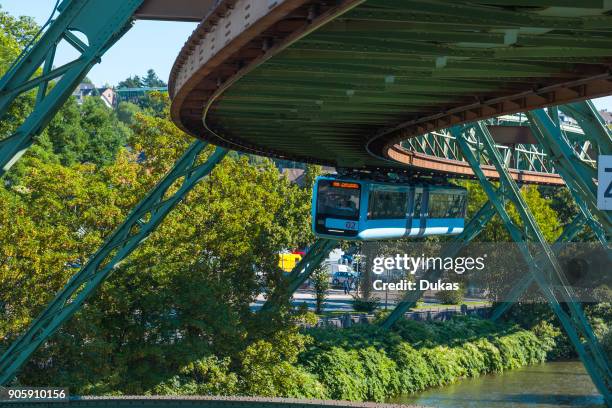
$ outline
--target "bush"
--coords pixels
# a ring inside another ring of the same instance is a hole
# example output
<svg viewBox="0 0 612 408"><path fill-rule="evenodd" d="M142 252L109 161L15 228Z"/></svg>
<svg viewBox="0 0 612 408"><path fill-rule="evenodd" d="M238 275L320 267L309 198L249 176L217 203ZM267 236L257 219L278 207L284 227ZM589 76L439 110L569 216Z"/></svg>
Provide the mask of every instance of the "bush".
<svg viewBox="0 0 612 408"><path fill-rule="evenodd" d="M360 361L358 352L354 350L348 351L334 346L331 350L324 351L314 357L310 368L316 374L320 381L325 387L328 397L337 400L364 401L368 395L368 386L365 371Z"/></svg>
<svg viewBox="0 0 612 408"><path fill-rule="evenodd" d="M600 342L606 353L609 360L612 361L612 329L611 329L606 332L606 333L600 340Z"/></svg>
<svg viewBox="0 0 612 408"><path fill-rule="evenodd" d="M478 339L472 344L477 347L481 353L484 359L484 363L485 367L482 373L486 373L499 372L503 371L504 366L500 350L487 339Z"/></svg>
<svg viewBox="0 0 612 408"><path fill-rule="evenodd" d="M462 303L466 292L465 288L460 287L460 289L454 290L442 290L435 293L435 296L442 304L457 305Z"/></svg>
<svg viewBox="0 0 612 408"><path fill-rule="evenodd" d="M504 369L511 369L545 361L548 350L543 343L538 340L534 333L526 331L520 331L515 333L495 339L493 343L500 351L502 358Z"/></svg>
<svg viewBox="0 0 612 408"><path fill-rule="evenodd" d="M319 266L314 272L311 279L315 293L315 312L319 314L323 312L323 307L326 296L326 292L330 287L329 276L325 267Z"/></svg>
<svg viewBox="0 0 612 408"><path fill-rule="evenodd" d="M422 355L428 363L433 369L433 374L434 384L435 386L453 383L460 377L464 376L466 372L465 368L460 365L458 361L458 357L459 351L443 346L439 346L434 348L421 350Z"/></svg>
<svg viewBox="0 0 612 408"><path fill-rule="evenodd" d="M496 324L486 320L469 317L458 317L446 322L422 322L400 319L390 331L370 326L355 326L349 329L312 329L307 332L314 338L314 347L301 357L301 361L310 362L310 369L325 387L330 397L336 399L367 400L382 401L397 392L412 393L431 387L452 383L463 377L472 377L544 361L548 350L552 348L555 332L550 324L542 324L535 327L533 332L523 330L518 327Z"/></svg>
<svg viewBox="0 0 612 408"><path fill-rule="evenodd" d="M458 351L457 362L465 371L465 375L471 377L476 377L483 373L489 372L487 365L487 359L478 346L472 343L465 343Z"/></svg>
<svg viewBox="0 0 612 408"><path fill-rule="evenodd" d="M377 298L363 299L353 295L354 302L353 303L353 309L358 312L371 313L375 311L379 304L379 299Z"/></svg>
<svg viewBox="0 0 612 408"><path fill-rule="evenodd" d="M436 333L431 324L407 319L400 319L393 325L393 330L400 335L402 339L414 345L420 345L423 343L428 342L434 339Z"/></svg>
<svg viewBox="0 0 612 408"><path fill-rule="evenodd" d="M148 394L159 395L234 395L237 391L238 378L236 374L229 372L229 366L230 362L228 358L220 359L215 356L209 356L204 358L190 363L179 370L179 375L173 377L166 381L159 384L152 389Z"/></svg>
<svg viewBox="0 0 612 408"><path fill-rule="evenodd" d="M392 355L393 359L397 364L401 391L411 393L423 390L435 383L433 369L418 350L414 349L409 343L402 343L395 348Z"/></svg>
<svg viewBox="0 0 612 408"><path fill-rule="evenodd" d="M367 399L373 401L380 402L384 402L386 398L397 394L400 388L400 384L397 369L396 363L388 357L384 351L375 349L373 346L368 348L359 350L359 354L363 367L365 376L367 379Z"/></svg>
<svg viewBox="0 0 612 408"><path fill-rule="evenodd" d="M310 360L312 354L321 350L330 350L335 347L342 348L346 350L357 350L370 347L387 351L391 350L394 346L402 342L402 338L392 331L386 330L374 325L367 325L355 325L349 328L344 329L332 327L318 328L311 328L304 331L313 339L313 346L307 351L300 356L300 361L305 362Z"/></svg>
<svg viewBox="0 0 612 408"><path fill-rule="evenodd" d="M428 321L424 322L405 319L401 319L396 322L393 327L393 331L399 334L403 340L410 342L414 347L432 347L436 345L445 344L459 345L467 341L491 335L501 335L507 331L508 327L494 323L488 320L464 316L456 316L452 320L443 322L435 321Z"/></svg>
<svg viewBox="0 0 612 408"><path fill-rule="evenodd" d="M420 322L402 319L395 324L392 331L372 325L358 325L347 329L327 328L308 328L299 333L294 330L277 332L269 341L257 340L241 353L241 368L238 375L229 372L229 360L210 357L193 363L182 369L179 375L155 387L153 392L159 394L219 394L224 395L238 393L248 395L290 397L382 402L399 393L414 393L428 388L452 383L464 377L471 377L542 362L555 345L560 333L556 327L545 321L535 325L531 331L470 317L458 317L446 322ZM604 345L612 343L612 335L610 330L601 333Z"/></svg>
<svg viewBox="0 0 612 408"><path fill-rule="evenodd" d="M305 350L305 346L311 342L311 338L293 331L277 332L272 341L259 340L250 345L241 355L242 365L240 380L241 393L246 395L290 397L301 398L316 398L321 399L327 397L324 388L316 378L302 367L295 364L299 354Z"/></svg>

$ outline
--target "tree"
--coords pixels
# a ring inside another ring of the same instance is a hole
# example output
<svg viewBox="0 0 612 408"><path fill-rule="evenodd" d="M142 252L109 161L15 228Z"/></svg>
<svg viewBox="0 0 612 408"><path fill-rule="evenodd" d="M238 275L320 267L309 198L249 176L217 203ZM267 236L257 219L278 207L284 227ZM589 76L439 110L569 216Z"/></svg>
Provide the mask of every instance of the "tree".
<svg viewBox="0 0 612 408"><path fill-rule="evenodd" d="M134 75L129 77L122 81L117 85L117 88L139 88L143 87L143 82L139 76L138 75Z"/></svg>
<svg viewBox="0 0 612 408"><path fill-rule="evenodd" d="M464 285L460 285L458 290L441 290L435 293L436 298L443 304L453 305L457 305L462 303L464 299L466 292Z"/></svg>
<svg viewBox="0 0 612 408"><path fill-rule="evenodd" d="M114 391L139 394L165 380L187 364L214 354L236 363L240 353L250 342L268 338L269 330L249 308L258 294L276 285L280 275L277 264L277 254L282 248L297 247L309 230L309 193L283 179L270 160L252 166L245 157L225 159L207 179L203 180L146 241L121 265L78 314L68 322L24 368L19 377L21 383L30 385L57 382L69 384L76 393L100 393ZM0 251L0 303L4 305L0 320L0 348L6 347L46 305L50 298L89 257L132 208L173 164L193 140L175 127L168 119L136 113L129 141L130 150L120 148L115 161L103 165L47 163L32 154L24 162L24 174L16 185L0 188L2 247ZM86 132L105 126L96 123L95 106L84 108Z"/></svg>
<svg viewBox="0 0 612 408"><path fill-rule="evenodd" d="M22 49L30 42L38 30L38 27L31 17L23 17L16 18L3 11L0 8L0 76L2 76L11 66L20 54ZM32 109L34 103L36 89L19 96L11 106L6 114L0 118L0 139L7 137L20 125Z"/></svg>
<svg viewBox="0 0 612 408"><path fill-rule="evenodd" d="M142 81L143 85L146 87L152 87L150 88L159 87L163 87L167 86L167 84L159 78L153 69L149 69L146 76Z"/></svg>
<svg viewBox="0 0 612 408"><path fill-rule="evenodd" d="M19 51L29 43L38 31L39 28L32 17L28 16L13 17L9 13L2 11L0 5L0 26L2 29L0 36L3 40L3 47L2 48L3 52L11 52L15 51L14 46L7 46L7 39L9 44L14 41L16 47L20 48Z"/></svg>
<svg viewBox="0 0 612 408"><path fill-rule="evenodd" d="M561 231L562 225L556 212L552 207L552 200L541 195L537 187L533 186L524 186L520 190L538 225L548 242L553 242ZM498 215L495 215L478 237L478 241L485 242L511 242L510 236ZM478 182L471 181L461 183L468 189L468 221L476 212L488 199L486 194ZM519 215L513 204L508 203L507 206L510 217L517 225L522 225Z"/></svg>
<svg viewBox="0 0 612 408"><path fill-rule="evenodd" d="M113 110L107 108L99 98L90 97L85 99L82 105L77 105L75 98L69 98L51 122L45 131L53 151L64 165L70 165L76 163L92 163L98 165L109 164L113 162L120 148L125 145L131 132L127 126L119 120Z"/></svg>
<svg viewBox="0 0 612 408"><path fill-rule="evenodd" d="M317 177L322 174L322 166L318 165L308 164L306 167L304 175L304 188L309 191L313 190L315 183Z"/></svg>
<svg viewBox="0 0 612 408"><path fill-rule="evenodd" d="M117 88L139 88L148 87L152 88L157 87L164 87L168 85L158 77L156 73L153 69L149 69L144 77L141 77L137 75L131 76L120 82L117 86Z"/></svg>
<svg viewBox="0 0 612 408"><path fill-rule="evenodd" d="M119 149L126 144L131 132L128 127L119 121L113 110L107 108L99 98L86 98L81 107L82 118L81 122L81 126L87 134L87 141L79 159L80 162L90 162L99 165L112 163Z"/></svg>
<svg viewBox="0 0 612 408"><path fill-rule="evenodd" d="M330 287L329 279L329 275L325 266L318 266L313 273L311 280L312 281L315 293L315 301L316 303L315 312L319 314L323 312L323 306L326 296L326 292Z"/></svg>
<svg viewBox="0 0 612 408"><path fill-rule="evenodd" d="M142 111L139 106L135 104L130 102L125 102L123 101L118 104L116 111L116 114L118 119L125 124L129 126L134 124L136 114Z"/></svg>

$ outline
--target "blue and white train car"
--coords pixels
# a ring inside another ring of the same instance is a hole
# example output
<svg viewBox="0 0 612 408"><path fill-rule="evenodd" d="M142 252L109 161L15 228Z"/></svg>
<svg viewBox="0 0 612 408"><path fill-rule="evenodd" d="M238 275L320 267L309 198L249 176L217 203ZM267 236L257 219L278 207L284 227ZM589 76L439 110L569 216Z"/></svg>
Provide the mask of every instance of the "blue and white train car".
<svg viewBox="0 0 612 408"><path fill-rule="evenodd" d="M463 232L466 209L467 192L465 188L450 185L404 184L321 176L315 182L312 201L312 213L313 231L317 236L329 238L352 240L378 240L408 237L418 237L434 235L455 235Z"/></svg>

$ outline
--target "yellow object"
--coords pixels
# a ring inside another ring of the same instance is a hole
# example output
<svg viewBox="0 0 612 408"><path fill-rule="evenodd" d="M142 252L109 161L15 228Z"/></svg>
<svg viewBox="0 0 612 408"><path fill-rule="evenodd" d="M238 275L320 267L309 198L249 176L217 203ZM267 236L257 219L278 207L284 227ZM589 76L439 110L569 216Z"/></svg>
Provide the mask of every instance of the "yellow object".
<svg viewBox="0 0 612 408"><path fill-rule="evenodd" d="M302 256L298 254L288 253L279 254L279 267L283 270L287 272L291 272L296 265L302 258Z"/></svg>

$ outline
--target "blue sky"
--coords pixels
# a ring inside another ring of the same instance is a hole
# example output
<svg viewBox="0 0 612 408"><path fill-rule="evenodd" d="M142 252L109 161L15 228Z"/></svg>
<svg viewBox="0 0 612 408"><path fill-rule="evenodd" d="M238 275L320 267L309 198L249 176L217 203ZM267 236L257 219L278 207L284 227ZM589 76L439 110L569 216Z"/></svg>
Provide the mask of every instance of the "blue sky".
<svg viewBox="0 0 612 408"><path fill-rule="evenodd" d="M162 80L167 81L174 60L187 38L196 27L196 23L147 21L136 21L134 27L123 36L102 58L101 62L93 67L88 76L96 85L115 84L131 75L144 75L149 68L154 69ZM49 16L56 0L0 0L0 7L14 16L27 15L33 17L38 24L43 24ZM67 47L58 49L56 60L58 65L72 59L75 54Z"/></svg>
<svg viewBox="0 0 612 408"><path fill-rule="evenodd" d="M180 49L190 34L196 27L196 23L147 21L136 21L133 28L103 56L101 63L96 65L87 76L96 84L100 86L107 83L113 85L133 74L142 75L150 68L154 69L162 80L167 81L173 62ZM0 5L2 9L14 15L25 15L32 16L39 24L43 24L47 19L56 0L0 0ZM71 60L75 55L68 49L59 49L56 59L58 64ZM593 100L599 109L606 108L612 112L612 96Z"/></svg>

